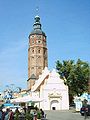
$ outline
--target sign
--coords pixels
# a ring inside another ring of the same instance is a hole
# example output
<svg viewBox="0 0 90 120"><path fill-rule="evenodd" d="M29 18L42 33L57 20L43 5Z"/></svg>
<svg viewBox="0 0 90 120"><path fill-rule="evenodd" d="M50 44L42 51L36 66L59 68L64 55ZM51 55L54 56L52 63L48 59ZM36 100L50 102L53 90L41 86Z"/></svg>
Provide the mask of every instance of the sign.
<svg viewBox="0 0 90 120"><path fill-rule="evenodd" d="M82 102L80 101L78 102L76 102L76 111L80 111L80 109L82 106Z"/></svg>
<svg viewBox="0 0 90 120"><path fill-rule="evenodd" d="M88 96L88 99L90 99L90 93Z"/></svg>

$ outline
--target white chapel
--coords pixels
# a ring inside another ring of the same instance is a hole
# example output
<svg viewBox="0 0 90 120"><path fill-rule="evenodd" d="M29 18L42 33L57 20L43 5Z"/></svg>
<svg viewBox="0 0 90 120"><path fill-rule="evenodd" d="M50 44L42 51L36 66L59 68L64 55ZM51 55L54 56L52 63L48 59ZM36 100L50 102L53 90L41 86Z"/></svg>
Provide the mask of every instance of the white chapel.
<svg viewBox="0 0 90 120"><path fill-rule="evenodd" d="M37 104L39 108L41 108L45 110L67 110L69 109L69 105L68 86L67 87L64 83L64 80L60 79L60 77L58 73L57 73L55 69L52 69L54 70L50 72L47 67L43 70L42 75L40 75L38 80L35 83L31 90L32 92L32 96L39 98L38 97L41 99L41 102Z"/></svg>

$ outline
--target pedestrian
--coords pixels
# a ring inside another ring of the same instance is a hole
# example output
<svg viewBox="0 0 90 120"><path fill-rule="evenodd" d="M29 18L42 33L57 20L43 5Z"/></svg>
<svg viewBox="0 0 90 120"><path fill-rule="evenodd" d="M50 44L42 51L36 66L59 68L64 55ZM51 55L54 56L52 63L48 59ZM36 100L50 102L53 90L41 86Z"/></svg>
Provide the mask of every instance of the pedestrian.
<svg viewBox="0 0 90 120"><path fill-rule="evenodd" d="M0 109L0 120L2 120L3 112L1 108Z"/></svg>
<svg viewBox="0 0 90 120"><path fill-rule="evenodd" d="M84 119L88 118L87 114L88 112L87 102L88 102L85 98L83 102L84 110Z"/></svg>
<svg viewBox="0 0 90 120"><path fill-rule="evenodd" d="M8 120L9 118L9 116L10 108L7 108L5 113L5 117L4 120Z"/></svg>
<svg viewBox="0 0 90 120"><path fill-rule="evenodd" d="M17 107L14 114L14 119L17 120L19 119L19 117L21 114L18 109Z"/></svg>
<svg viewBox="0 0 90 120"><path fill-rule="evenodd" d="M9 115L9 119L7 120L14 120L14 115L12 110L10 110Z"/></svg>
<svg viewBox="0 0 90 120"><path fill-rule="evenodd" d="M42 118L46 117L43 115L45 115L43 110L41 109L40 108L41 116Z"/></svg>

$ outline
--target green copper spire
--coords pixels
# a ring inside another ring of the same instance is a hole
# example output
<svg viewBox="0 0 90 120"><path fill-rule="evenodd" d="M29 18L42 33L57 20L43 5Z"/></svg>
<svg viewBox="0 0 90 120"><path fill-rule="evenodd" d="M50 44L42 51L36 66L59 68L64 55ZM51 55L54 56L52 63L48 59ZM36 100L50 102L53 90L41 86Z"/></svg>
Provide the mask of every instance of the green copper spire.
<svg viewBox="0 0 90 120"><path fill-rule="evenodd" d="M37 29L41 29L40 17L39 16L35 16L35 21L33 26L34 30Z"/></svg>
<svg viewBox="0 0 90 120"><path fill-rule="evenodd" d="M34 20L35 20L33 25L33 29L31 33L30 34L30 35L34 34L38 34L46 36L44 32L42 31L41 26L42 26L40 22L40 18L37 14L37 16L35 16Z"/></svg>

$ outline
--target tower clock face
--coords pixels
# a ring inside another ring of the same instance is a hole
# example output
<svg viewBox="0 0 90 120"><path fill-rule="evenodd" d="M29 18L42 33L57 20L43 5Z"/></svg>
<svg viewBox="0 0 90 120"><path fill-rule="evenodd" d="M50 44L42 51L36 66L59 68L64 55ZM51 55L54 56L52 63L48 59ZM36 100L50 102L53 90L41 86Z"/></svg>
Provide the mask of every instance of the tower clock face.
<svg viewBox="0 0 90 120"><path fill-rule="evenodd" d="M41 40L37 40L37 44L42 44L42 41Z"/></svg>

